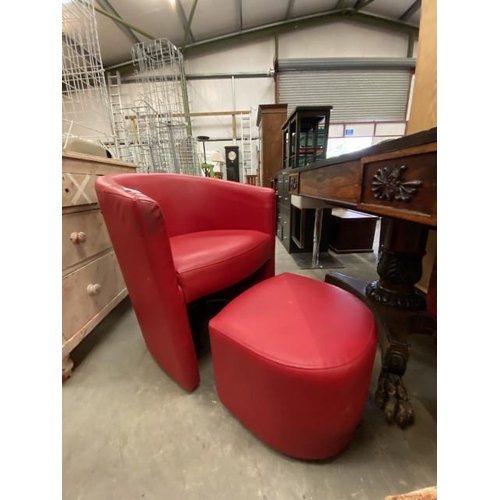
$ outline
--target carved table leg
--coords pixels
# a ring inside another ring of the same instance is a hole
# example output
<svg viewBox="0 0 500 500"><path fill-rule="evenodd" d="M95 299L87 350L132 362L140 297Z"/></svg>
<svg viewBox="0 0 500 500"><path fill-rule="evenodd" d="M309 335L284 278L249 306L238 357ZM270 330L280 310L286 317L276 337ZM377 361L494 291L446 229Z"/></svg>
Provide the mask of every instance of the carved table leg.
<svg viewBox="0 0 500 500"><path fill-rule="evenodd" d="M387 228L380 260L377 269L379 280L369 283L334 272L330 273L325 277L325 281L349 291L365 302L372 310L377 320L382 357L382 367L375 396L377 405L383 409L388 423L397 423L401 428L413 423L413 411L408 394L402 380L410 354L410 333L423 330L417 326L427 324L428 316L426 311L425 296L413 286L422 276L422 258L425 252L427 229L422 225L392 219Z"/></svg>
<svg viewBox="0 0 500 500"><path fill-rule="evenodd" d="M62 383L66 380L71 376L72 370L74 364L69 355L62 359Z"/></svg>
<svg viewBox="0 0 500 500"><path fill-rule="evenodd" d="M376 310L385 317L385 321L379 319L379 326L381 322L383 327L379 327L379 335L381 350L382 364L375 396L375 401L378 407L384 411L387 423L397 423L400 427L404 427L412 423L414 419L411 403L402 379L406 369L410 354L410 349L408 325L405 320L407 314L403 311L384 311L374 305Z"/></svg>

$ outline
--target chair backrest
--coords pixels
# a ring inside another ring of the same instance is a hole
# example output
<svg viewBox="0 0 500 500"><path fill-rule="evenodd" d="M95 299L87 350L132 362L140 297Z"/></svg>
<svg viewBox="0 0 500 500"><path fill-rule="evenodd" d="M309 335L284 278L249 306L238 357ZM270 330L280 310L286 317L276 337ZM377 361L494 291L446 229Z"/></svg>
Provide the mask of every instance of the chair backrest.
<svg viewBox="0 0 500 500"><path fill-rule="evenodd" d="M249 174L245 176L246 178L246 183L252 185L256 186L257 184L257 175L255 174Z"/></svg>
<svg viewBox="0 0 500 500"><path fill-rule="evenodd" d="M135 174L117 175L106 178L108 186L113 185L117 191L122 191L122 196L138 196L125 189L131 189L139 192L157 203L162 211L169 236L175 236L193 232L217 229L243 229L248 228L248 219L254 219L258 225L261 219L269 219L269 210L265 203L274 204L274 193L266 188L255 187L251 189L269 191L266 203L259 201L252 205L238 203L243 197L248 198L248 185L217 179L178 174ZM234 205L238 206L237 210L222 212L223 208L227 203L228 197L234 199Z"/></svg>

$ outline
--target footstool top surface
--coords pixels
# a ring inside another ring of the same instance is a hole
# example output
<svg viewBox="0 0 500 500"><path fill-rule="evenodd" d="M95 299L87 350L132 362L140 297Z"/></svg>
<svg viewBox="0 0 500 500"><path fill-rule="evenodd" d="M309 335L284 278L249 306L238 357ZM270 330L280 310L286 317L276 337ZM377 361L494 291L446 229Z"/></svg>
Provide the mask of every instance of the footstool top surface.
<svg viewBox="0 0 500 500"><path fill-rule="evenodd" d="M284 273L259 283L233 300L216 316L210 321L210 328L227 337L262 357L287 366L306 369L321 369L336 368L351 363L367 349L371 348L376 331L376 327L373 315L366 305L350 293L326 283L291 273Z"/></svg>

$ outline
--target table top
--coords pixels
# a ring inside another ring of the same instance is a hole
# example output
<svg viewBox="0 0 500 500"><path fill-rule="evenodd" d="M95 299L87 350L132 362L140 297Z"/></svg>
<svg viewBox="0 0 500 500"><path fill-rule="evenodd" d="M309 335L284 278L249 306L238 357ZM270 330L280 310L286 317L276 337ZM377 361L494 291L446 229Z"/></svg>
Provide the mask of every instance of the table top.
<svg viewBox="0 0 500 500"><path fill-rule="evenodd" d="M437 227L437 127L425 131L381 143L362 150L336 157L324 159L307 166L285 170L290 178L290 194L306 196L326 201L335 206L340 206L375 215L395 218L426 225L432 227Z"/></svg>
<svg viewBox="0 0 500 500"><path fill-rule="evenodd" d="M361 150L334 157L324 159L316 162L305 167L298 167L292 171L311 170L325 166L357 160L363 157L376 155L424 145L437 142L437 126L430 129L396 139L388 140Z"/></svg>

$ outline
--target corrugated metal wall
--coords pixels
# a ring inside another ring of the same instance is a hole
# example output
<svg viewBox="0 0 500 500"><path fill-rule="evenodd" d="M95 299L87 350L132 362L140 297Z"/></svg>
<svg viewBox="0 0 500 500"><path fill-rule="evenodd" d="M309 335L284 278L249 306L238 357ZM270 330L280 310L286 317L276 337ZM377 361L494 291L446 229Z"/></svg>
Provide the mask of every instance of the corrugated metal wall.
<svg viewBox="0 0 500 500"><path fill-rule="evenodd" d="M279 102L288 104L288 113L290 114L297 105L333 105L331 121L405 120L410 82L414 67L414 59L371 59L357 58L355 59L335 59L279 60L277 67L279 78Z"/></svg>

